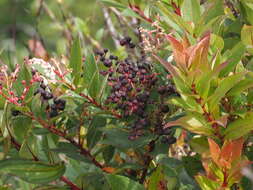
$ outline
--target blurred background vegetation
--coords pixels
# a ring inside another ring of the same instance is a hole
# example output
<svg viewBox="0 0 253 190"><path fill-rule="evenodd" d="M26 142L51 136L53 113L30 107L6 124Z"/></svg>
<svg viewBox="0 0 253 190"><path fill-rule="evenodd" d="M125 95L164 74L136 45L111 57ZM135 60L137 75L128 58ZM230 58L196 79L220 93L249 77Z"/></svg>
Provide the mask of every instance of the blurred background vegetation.
<svg viewBox="0 0 253 190"><path fill-rule="evenodd" d="M63 55L68 55L69 49L68 49L72 38L78 34L78 35L82 37L86 47L93 44L93 47L98 47L101 41L111 49L113 46L113 42L111 38L105 38L104 32L105 20L101 8L102 4L95 0L18 0L0 0L0 59L5 62L19 62L26 56L32 55L31 50L28 45L29 40L36 40L40 41L51 56L65 54Z"/></svg>

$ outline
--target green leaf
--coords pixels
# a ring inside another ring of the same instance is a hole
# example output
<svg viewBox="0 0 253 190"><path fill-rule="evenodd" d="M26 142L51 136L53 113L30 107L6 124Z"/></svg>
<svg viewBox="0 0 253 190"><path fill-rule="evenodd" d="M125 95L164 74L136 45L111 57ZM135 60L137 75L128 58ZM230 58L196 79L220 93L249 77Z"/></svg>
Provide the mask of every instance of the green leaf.
<svg viewBox="0 0 253 190"><path fill-rule="evenodd" d="M61 187L54 185L44 185L42 186L38 186L33 189L34 190L69 190L69 188L67 187Z"/></svg>
<svg viewBox="0 0 253 190"><path fill-rule="evenodd" d="M104 146L102 154L105 161L105 163L109 163L113 157L115 152L115 147L114 147L110 145L109 145L105 147Z"/></svg>
<svg viewBox="0 0 253 190"><path fill-rule="evenodd" d="M241 42L240 42L236 44L230 52L230 56L227 58L228 66L221 71L220 76L224 76L228 74L229 72L233 71L233 70L240 61L246 49L245 45Z"/></svg>
<svg viewBox="0 0 253 190"><path fill-rule="evenodd" d="M219 16L224 15L224 3L222 1L218 0L214 0L212 3L212 4L208 9L207 7L206 11L201 17L205 22L206 23L207 23L213 19Z"/></svg>
<svg viewBox="0 0 253 190"><path fill-rule="evenodd" d="M21 158L28 159L34 159L34 156L38 157L39 150L38 149L38 141L37 137L36 137L32 134L28 134L30 135L25 137L23 142L19 151L19 155Z"/></svg>
<svg viewBox="0 0 253 190"><path fill-rule="evenodd" d="M109 187L111 186L109 185L105 176L102 172L86 172L78 177L77 180L76 179L78 185L83 189L100 190L102 186L103 190L111 190L113 189Z"/></svg>
<svg viewBox="0 0 253 190"><path fill-rule="evenodd" d="M86 87L90 96L95 99L98 100L100 95L101 85L103 85L99 72L99 68L94 56L92 53L88 53L90 54L86 57L86 60L84 66L84 84Z"/></svg>
<svg viewBox="0 0 253 190"><path fill-rule="evenodd" d="M92 161L90 160L84 156L80 154L80 150L76 147L73 145L69 143L63 142L61 142L57 144L57 148L49 149L52 151L58 153L65 154L66 156L75 160L86 162L90 163Z"/></svg>
<svg viewBox="0 0 253 190"><path fill-rule="evenodd" d="M202 154L209 151L209 147L208 142L206 138L202 136L194 136L190 141L190 143L189 143L194 152L196 152L200 154Z"/></svg>
<svg viewBox="0 0 253 190"><path fill-rule="evenodd" d="M244 10L241 12L244 13L243 15L250 24L253 25L253 20L252 22L253 18L253 3L249 1L243 0L245 1L240 1L240 3Z"/></svg>
<svg viewBox="0 0 253 190"><path fill-rule="evenodd" d="M19 115L12 119L12 122L11 120L12 127L14 134L15 139L20 143L22 143L26 136L28 132L32 125L32 120L29 118L25 116L21 115Z"/></svg>
<svg viewBox="0 0 253 190"><path fill-rule="evenodd" d="M124 9L121 13L122 16L129 17L134 17L144 21L146 20L144 19L136 13L131 9L129 8L125 8L127 9Z"/></svg>
<svg viewBox="0 0 253 190"><path fill-rule="evenodd" d="M186 156L182 157L182 160L184 167L189 175L192 177L193 177L199 173L199 172L204 171L204 169L202 165L201 160L199 155L194 155L196 156Z"/></svg>
<svg viewBox="0 0 253 190"><path fill-rule="evenodd" d="M192 115L190 115L182 117L175 121L171 121L166 124L165 127L166 128L174 126L180 126L194 133L209 136L213 135L213 130L210 126L206 124L201 121L202 119L199 118Z"/></svg>
<svg viewBox="0 0 253 190"><path fill-rule="evenodd" d="M184 0L184 1L181 7L182 14L182 18L183 17L185 21L194 21L192 22L197 23L199 20L201 15L200 4L199 0Z"/></svg>
<svg viewBox="0 0 253 190"><path fill-rule="evenodd" d="M119 148L126 149L133 148L137 148L145 146L147 144L152 140L153 140L154 137L155 136L146 134L135 140L129 140L128 138L129 136L129 132L117 128L113 128L109 129L105 129L101 130L105 133L105 138L99 143L111 145Z"/></svg>
<svg viewBox="0 0 253 190"><path fill-rule="evenodd" d="M174 23L178 25L181 29L187 31L187 32L192 34L193 33L193 29L191 25L185 21L184 20L183 18L166 8L166 6L162 3L158 1L157 6L157 11L161 13L163 17L168 19L172 21L172 23ZM178 31L181 32L183 31Z"/></svg>
<svg viewBox="0 0 253 190"><path fill-rule="evenodd" d="M253 54L253 26L244 25L241 32L241 39L244 44L247 48L250 53Z"/></svg>
<svg viewBox="0 0 253 190"><path fill-rule="evenodd" d="M125 9L126 7L126 6L122 4L115 0L100 0L101 2L108 6L109 6L121 9Z"/></svg>
<svg viewBox="0 0 253 190"><path fill-rule="evenodd" d="M233 87L241 80L242 80L246 73L244 72L240 73L237 73L233 75L229 76L222 80L215 91L213 95L208 98L209 106L210 111L213 111L214 107L219 104L219 102L226 94L229 90Z"/></svg>
<svg viewBox="0 0 253 190"><path fill-rule="evenodd" d="M253 80L252 76L248 76L250 77L246 78L238 83L237 84L237 85L232 88L231 89L227 94L229 96L233 96L238 94L241 93L247 89L252 88L253 86Z"/></svg>
<svg viewBox="0 0 253 190"><path fill-rule="evenodd" d="M224 47L224 42L223 38L217 35L213 34L211 34L210 47L211 45L212 49L215 49L215 53L217 50L221 51Z"/></svg>
<svg viewBox="0 0 253 190"><path fill-rule="evenodd" d="M74 41L72 46L71 49L70 63L69 64L72 69L72 71L71 75L74 79L74 83L76 86L80 83L79 82L81 76L82 68L82 55L80 42L78 36Z"/></svg>
<svg viewBox="0 0 253 190"><path fill-rule="evenodd" d="M157 190L159 187L160 182L164 180L164 176L162 167L160 166L156 168L155 172L153 172L149 179L148 188L148 190Z"/></svg>
<svg viewBox="0 0 253 190"><path fill-rule="evenodd" d="M0 161L0 173L8 174L12 174L29 183L36 184L43 184L51 182L58 179L63 175L65 171L65 167L63 163L55 164L46 164L46 163L27 160L15 159L7 159L9 160L4 160Z"/></svg>
<svg viewBox="0 0 253 190"><path fill-rule="evenodd" d="M196 85L196 89L200 96L202 98L203 98L205 101L208 96L210 87L210 85L211 81L218 76L221 70L226 67L228 63L227 62L220 64L214 68L214 70L209 71L205 74L203 74L197 82ZM219 58L218 57L217 58L218 54L217 55L215 58L215 60Z"/></svg>
<svg viewBox="0 0 253 190"><path fill-rule="evenodd" d="M112 190L117 190L121 189L128 190L142 190L146 189L140 184L126 177L118 175L109 174L105 176L105 177L111 189Z"/></svg>
<svg viewBox="0 0 253 190"><path fill-rule="evenodd" d="M241 137L247 134L252 130L253 130L253 122L252 124L253 116L253 112L248 112L244 118L240 119L238 119L230 124L228 126L224 132L225 138L228 139L236 139Z"/></svg>
<svg viewBox="0 0 253 190"><path fill-rule="evenodd" d="M196 181L197 181L201 188L201 189L206 190L214 190L219 189L220 186L218 182L213 181L206 177L206 176L199 175L195 177Z"/></svg>
<svg viewBox="0 0 253 190"><path fill-rule="evenodd" d="M100 139L102 135L102 131L100 130L98 130L106 125L106 118L99 116L95 116L92 120L90 126L88 127L87 138L87 145L89 149L91 149L97 144Z"/></svg>

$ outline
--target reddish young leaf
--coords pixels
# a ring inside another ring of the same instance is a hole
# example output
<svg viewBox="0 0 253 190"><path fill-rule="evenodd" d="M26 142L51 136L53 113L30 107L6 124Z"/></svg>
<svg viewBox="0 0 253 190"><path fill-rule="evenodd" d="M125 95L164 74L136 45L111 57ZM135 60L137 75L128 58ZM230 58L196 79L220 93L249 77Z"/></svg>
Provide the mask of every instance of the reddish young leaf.
<svg viewBox="0 0 253 190"><path fill-rule="evenodd" d="M219 158L221 152L220 148L217 143L213 140L209 138L208 141L209 144L211 157L214 162L218 165L220 165Z"/></svg>
<svg viewBox="0 0 253 190"><path fill-rule="evenodd" d="M243 138L239 138L239 139L233 141L233 147L232 151L231 160L232 162L237 160L241 157L243 146L244 140Z"/></svg>
<svg viewBox="0 0 253 190"><path fill-rule="evenodd" d="M220 159L219 161L222 167L231 168L231 160L233 148L233 143L231 142L226 142L228 143L224 143L223 147L222 147L220 155Z"/></svg>

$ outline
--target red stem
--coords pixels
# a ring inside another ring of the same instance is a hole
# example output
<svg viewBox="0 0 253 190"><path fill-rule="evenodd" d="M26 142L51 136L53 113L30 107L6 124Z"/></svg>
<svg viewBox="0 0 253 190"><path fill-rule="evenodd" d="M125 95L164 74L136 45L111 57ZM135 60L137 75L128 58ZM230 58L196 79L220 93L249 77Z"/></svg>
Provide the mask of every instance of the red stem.
<svg viewBox="0 0 253 190"><path fill-rule="evenodd" d="M145 20L150 23L153 23L153 20L149 18L146 16L145 16L144 12L140 9L141 8L135 5L133 5L129 3L129 7L136 13L140 16Z"/></svg>
<svg viewBox="0 0 253 190"><path fill-rule="evenodd" d="M108 111L114 116L117 118L121 118L122 116L119 114L115 112L117 111L111 110L108 108L104 106L103 106L97 102L92 98L82 93L78 94L83 97L89 101L89 103L90 103L101 109L101 110Z"/></svg>
<svg viewBox="0 0 253 190"><path fill-rule="evenodd" d="M65 133L57 129L56 128L54 125L49 125L43 120L39 118L37 118L33 115L34 114L30 112L26 114L45 128L47 129L54 134L56 134L58 136L62 137L67 140L76 147L80 150L80 154L86 156L84 157L88 157L93 163L93 164L102 169L105 167L97 161L91 154L90 151L82 147L79 143L72 139L67 137Z"/></svg>
<svg viewBox="0 0 253 190"><path fill-rule="evenodd" d="M70 181L67 177L63 176L59 179L61 179L61 181L65 182L67 184L71 187L71 190L80 190L80 188Z"/></svg>

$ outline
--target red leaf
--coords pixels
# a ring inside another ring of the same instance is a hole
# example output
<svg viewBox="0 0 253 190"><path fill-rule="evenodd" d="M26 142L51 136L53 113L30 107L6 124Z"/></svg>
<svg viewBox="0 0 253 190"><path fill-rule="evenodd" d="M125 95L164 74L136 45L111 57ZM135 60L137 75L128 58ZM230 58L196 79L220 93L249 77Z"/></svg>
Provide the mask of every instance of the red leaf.
<svg viewBox="0 0 253 190"><path fill-rule="evenodd" d="M217 143L213 140L209 138L208 141L209 144L211 157L214 162L218 165L220 166L219 160L220 152L221 152L220 148Z"/></svg>

